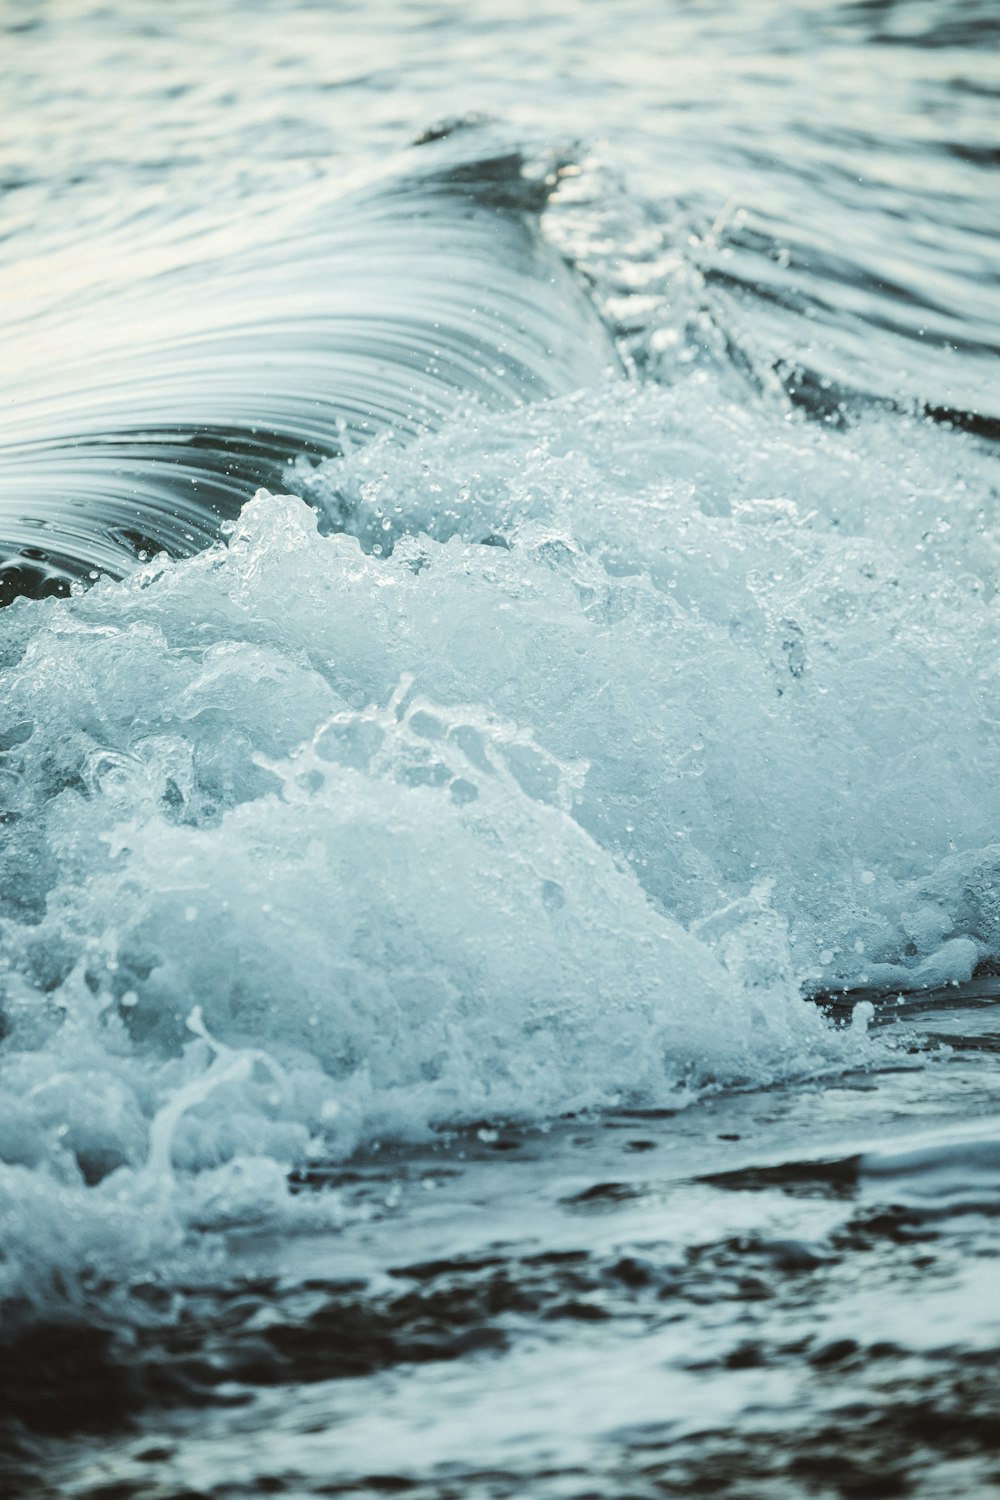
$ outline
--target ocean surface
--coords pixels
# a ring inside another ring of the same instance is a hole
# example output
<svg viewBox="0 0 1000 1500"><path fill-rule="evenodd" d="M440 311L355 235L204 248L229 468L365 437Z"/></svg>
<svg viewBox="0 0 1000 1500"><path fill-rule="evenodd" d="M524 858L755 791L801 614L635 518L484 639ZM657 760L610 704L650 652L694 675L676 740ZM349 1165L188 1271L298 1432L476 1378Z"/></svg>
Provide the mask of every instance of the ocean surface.
<svg viewBox="0 0 1000 1500"><path fill-rule="evenodd" d="M1000 14L994 0L621 0L176 3L0 0L0 1106L0 1491L81 1500L407 1495L415 1500L970 1497L1000 1493L1000 595Z"/></svg>

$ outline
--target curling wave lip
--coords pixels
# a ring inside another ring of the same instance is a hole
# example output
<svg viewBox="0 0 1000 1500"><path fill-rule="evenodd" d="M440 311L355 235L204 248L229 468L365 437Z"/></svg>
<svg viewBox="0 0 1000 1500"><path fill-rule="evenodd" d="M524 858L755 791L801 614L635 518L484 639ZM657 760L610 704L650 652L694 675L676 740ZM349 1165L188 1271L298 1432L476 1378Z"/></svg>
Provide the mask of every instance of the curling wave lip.
<svg viewBox="0 0 1000 1500"><path fill-rule="evenodd" d="M538 217L560 173L552 159L533 175L522 151L468 126L327 192L323 202L298 199L240 226L238 242L217 224L143 255L134 245L102 264L96 284L76 286L6 335L5 429L0 438L0 599L67 592L71 580L124 575L143 554L189 555L210 543L260 485L289 488L288 465L301 456L330 457L388 429L403 437L433 428L463 403L496 410L594 385L619 366L612 340L572 271L542 236Z"/></svg>

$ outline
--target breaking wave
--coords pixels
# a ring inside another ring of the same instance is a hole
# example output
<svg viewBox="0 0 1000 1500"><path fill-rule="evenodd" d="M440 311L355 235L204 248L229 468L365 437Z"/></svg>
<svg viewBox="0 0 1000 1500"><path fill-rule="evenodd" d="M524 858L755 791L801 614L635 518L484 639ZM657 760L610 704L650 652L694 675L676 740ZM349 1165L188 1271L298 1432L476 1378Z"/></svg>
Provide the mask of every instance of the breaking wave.
<svg viewBox="0 0 1000 1500"><path fill-rule="evenodd" d="M221 1253L219 1229L337 1221L335 1195L292 1195L288 1174L382 1140L511 1116L530 1121L623 1103L675 1108L710 1088L754 1086L872 1060L865 1004L838 1030L808 996L957 983L999 962L996 740L996 460L973 437L893 412L813 423L778 399L735 400L729 374L695 365L670 388L632 383L573 275L538 234L537 211L550 186L516 153L477 167L446 141L428 172L366 181L293 235L271 221L220 274L213 327L198 341L205 257L153 268L133 285L148 344L96 318L106 287L32 325L38 364L4 463L11 592L58 583L69 597L19 598L0 616L0 786L5 832L1 853L0 1304L15 1312L124 1298L141 1278ZM86 357L55 370L50 340L77 317ZM365 247L373 318L351 323ZM71 576L112 573L84 593ZM302 271L288 292L288 246Z"/></svg>

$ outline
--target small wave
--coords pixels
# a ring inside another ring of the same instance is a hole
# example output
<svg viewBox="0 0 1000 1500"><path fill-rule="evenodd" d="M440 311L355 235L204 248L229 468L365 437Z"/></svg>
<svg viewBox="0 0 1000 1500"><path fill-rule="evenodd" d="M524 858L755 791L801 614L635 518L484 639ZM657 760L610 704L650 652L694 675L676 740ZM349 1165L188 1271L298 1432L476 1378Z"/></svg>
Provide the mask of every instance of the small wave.
<svg viewBox="0 0 1000 1500"><path fill-rule="evenodd" d="M802 992L948 985L1000 960L997 923L994 479L990 456L966 434L883 411L843 429L799 420L784 402L733 400L726 361L681 362L666 303L687 272L653 233L634 305L594 248L589 265L633 369L672 376L672 388L603 379L618 359L602 320L537 225L552 173L532 176L521 153L487 155L444 140L322 205L264 219L242 239L163 248L156 267L119 269L135 300L99 333L105 281L34 325L17 441L6 450L15 593L29 572L128 574L65 599L17 600L1 619L0 778L3 818L0 1303L11 1313L122 1305L140 1278L210 1262L230 1228L337 1222L335 1196L291 1194L288 1176L371 1143L507 1115L531 1121L606 1106L673 1109L719 1087L757 1087L873 1058L865 1006L838 1030ZM76 328L87 357L58 369L51 351ZM261 477L302 497L248 490ZM367 310L355 316L362 265Z"/></svg>

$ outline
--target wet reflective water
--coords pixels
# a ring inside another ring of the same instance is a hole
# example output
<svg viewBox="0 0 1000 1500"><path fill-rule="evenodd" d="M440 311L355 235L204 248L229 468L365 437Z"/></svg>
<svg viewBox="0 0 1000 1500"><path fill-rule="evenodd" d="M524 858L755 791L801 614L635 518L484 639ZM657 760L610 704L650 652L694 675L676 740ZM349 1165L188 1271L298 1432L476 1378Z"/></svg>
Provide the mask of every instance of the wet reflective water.
<svg viewBox="0 0 1000 1500"><path fill-rule="evenodd" d="M536 213L559 175L558 159L539 167L532 183L520 151L496 148L474 131L474 142L427 143L421 152L336 193L301 192L233 232L190 228L178 242L123 254L68 308L65 299L29 320L7 344L10 377L2 502L6 564L0 579L7 595L68 591L71 580L117 575L163 550L182 557L214 540L261 483L279 484L292 461L340 453L387 429L401 437L434 427L462 402L496 408L597 383L619 365L610 335L537 228Z"/></svg>
<svg viewBox="0 0 1000 1500"><path fill-rule="evenodd" d="M8 607L0 615L0 1440L8 1492L65 1495L979 1495L997 1487L997 989L1000 949L998 558L1000 25L989 3L695 4L100 6L0 2L0 542Z"/></svg>

